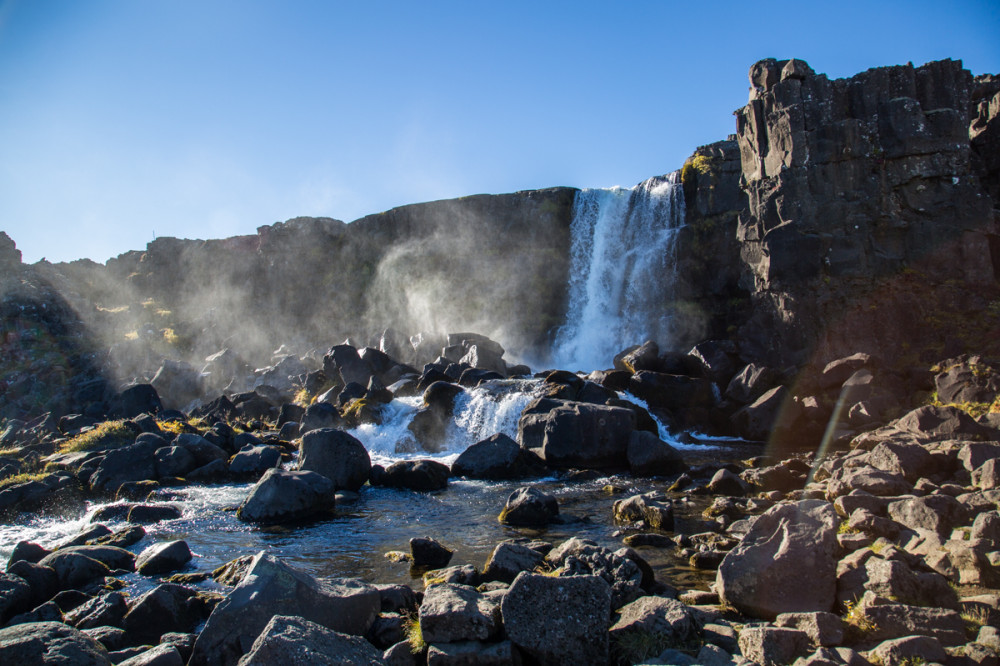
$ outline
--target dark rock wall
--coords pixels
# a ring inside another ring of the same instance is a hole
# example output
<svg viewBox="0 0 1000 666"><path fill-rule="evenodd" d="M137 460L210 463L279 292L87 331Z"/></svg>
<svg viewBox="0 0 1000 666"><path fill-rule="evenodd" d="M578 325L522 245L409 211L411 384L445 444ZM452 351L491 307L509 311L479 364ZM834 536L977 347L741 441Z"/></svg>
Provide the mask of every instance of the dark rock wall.
<svg viewBox="0 0 1000 666"><path fill-rule="evenodd" d="M512 352L533 353L546 344L548 331L560 322L565 310L570 221L576 189L556 188L499 195L482 195L401 207L347 224L328 218L299 218L259 228L256 235L206 241L159 238L148 244L145 253L131 252L109 261L105 272L71 264L60 266L84 292L99 293L114 303L114 296L102 288L107 282L125 286L117 301L131 303L137 317L119 324L110 338L120 339L123 327L156 337L165 320L173 323L173 333L192 359L199 359L227 345L263 359L279 344L328 345L348 337L366 345L374 334L391 327L406 335L422 331L476 330L504 340Z"/></svg>
<svg viewBox="0 0 1000 666"><path fill-rule="evenodd" d="M910 65L872 69L848 79L828 80L801 61L763 60L752 67L750 102L735 114L747 207L740 217L737 232L744 269L743 284L752 293L753 313L738 335L743 356L779 365L802 365L813 355L829 360L858 350L898 357L929 348L966 345L956 332L932 326L935 316L976 317L988 307L997 286L996 246L997 218L979 176L990 176L990 155L977 159L968 137L976 83L959 61L944 60L917 67ZM986 128L978 142L985 148L997 132L987 110L977 107L977 119Z"/></svg>

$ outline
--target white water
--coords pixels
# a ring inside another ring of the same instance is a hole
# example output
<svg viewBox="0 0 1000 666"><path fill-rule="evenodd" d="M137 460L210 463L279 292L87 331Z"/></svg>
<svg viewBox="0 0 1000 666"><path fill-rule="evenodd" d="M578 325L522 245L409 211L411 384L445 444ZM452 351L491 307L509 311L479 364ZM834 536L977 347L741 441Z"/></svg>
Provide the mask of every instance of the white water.
<svg viewBox="0 0 1000 666"><path fill-rule="evenodd" d="M397 449L415 446L414 439L408 428L421 404L420 397L396 399L384 408L382 425L365 424L349 432L364 444L374 463L385 464L404 458L433 458L449 463L470 446L495 434L502 433L516 439L518 421L524 408L538 395L541 385L538 380L506 380L488 382L474 388L467 389L456 398L452 423L449 427L444 445L439 453L431 455L419 448L413 453L402 453Z"/></svg>
<svg viewBox="0 0 1000 666"><path fill-rule="evenodd" d="M553 359L555 366L560 368L590 370L610 367L614 355L626 347L651 339L667 347L672 336L672 324L669 312L675 273L675 237L684 220L684 198L678 172L664 177L654 177L631 189L585 189L577 194L571 230L571 261L567 321L555 337Z"/></svg>

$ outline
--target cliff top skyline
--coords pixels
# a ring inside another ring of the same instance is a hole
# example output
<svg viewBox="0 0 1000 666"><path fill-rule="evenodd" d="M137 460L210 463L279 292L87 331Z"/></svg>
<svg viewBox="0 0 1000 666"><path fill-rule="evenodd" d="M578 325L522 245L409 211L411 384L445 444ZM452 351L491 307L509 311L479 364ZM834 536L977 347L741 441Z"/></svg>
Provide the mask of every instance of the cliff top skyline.
<svg viewBox="0 0 1000 666"><path fill-rule="evenodd" d="M799 58L834 79L873 67L956 57L975 74L1000 72L1000 7L990 2L840 3L835 11L802 7L782 15L735 3L677 7L667 3L531 5L517 2L500 5L300 2L287 6L261 2L128 2L103 0L93 3L0 1L0 227L16 241L26 261L90 258L100 262L163 236L213 238L252 233L259 226L301 215L328 216L348 221L400 205L485 192L502 192L562 185L581 187L630 186L652 175L678 168L696 146L725 138L736 129L731 112L747 102L747 68L762 57Z"/></svg>

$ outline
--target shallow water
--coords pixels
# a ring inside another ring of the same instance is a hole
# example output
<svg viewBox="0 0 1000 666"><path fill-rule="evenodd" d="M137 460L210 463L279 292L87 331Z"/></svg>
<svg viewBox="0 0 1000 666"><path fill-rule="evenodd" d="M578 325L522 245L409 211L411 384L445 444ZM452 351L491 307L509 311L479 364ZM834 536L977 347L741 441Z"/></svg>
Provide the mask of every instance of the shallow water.
<svg viewBox="0 0 1000 666"><path fill-rule="evenodd" d="M621 548L623 532L613 523L611 511L613 500L652 490L666 490L669 480L594 475L589 481L567 481L554 478L497 482L452 479L445 491L430 493L364 486L356 502L340 504L332 517L290 527L262 528L240 522L233 511L253 487L249 483L161 489L160 496L183 510L182 518L145 527L148 536L130 549L137 552L157 541L185 539L195 556L188 570L206 572L238 556L263 550L316 576L359 577L372 582L421 583L412 577L407 564L387 560L386 551L409 551L409 538L429 535L454 551L451 565L471 564L481 569L497 542L526 536L556 543L577 535L614 549ZM431 457L449 463L468 446L498 431L514 436L520 411L535 395L538 382L506 382L465 394L456 405L455 421L443 452ZM0 525L0 559L5 560L19 540L30 540L48 547L85 529L94 512L108 503L90 503L83 512L68 516L33 517L19 524ZM529 483L558 498L563 522L543 529L511 528L495 520L512 490ZM409 435L406 429L420 399L393 401L381 426L365 426L351 432L365 444L376 464L429 455L395 453L395 446ZM650 562L661 581L682 588L707 587L715 573L694 571L670 549L641 547L639 553ZM692 444L674 441L692 465L712 460L728 460L753 454L754 446L718 440ZM688 503L674 502L678 533L703 531L699 516L709 500L705 498ZM155 583L133 574L126 579L133 590L142 590ZM114 531L126 524L110 522L105 524ZM602 488L613 485L620 491L611 495Z"/></svg>

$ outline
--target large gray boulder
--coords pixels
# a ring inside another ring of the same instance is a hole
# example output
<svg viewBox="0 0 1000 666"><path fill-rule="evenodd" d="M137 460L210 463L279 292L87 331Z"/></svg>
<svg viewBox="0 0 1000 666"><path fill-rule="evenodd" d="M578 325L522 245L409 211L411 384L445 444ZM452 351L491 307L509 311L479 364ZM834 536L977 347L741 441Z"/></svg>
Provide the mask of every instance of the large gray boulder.
<svg viewBox="0 0 1000 666"><path fill-rule="evenodd" d="M349 433L331 428L323 428L309 432L302 436L299 447L300 455L298 469L322 474L333 482L335 490L348 490L356 493L368 480L371 470L371 459L363 444Z"/></svg>
<svg viewBox="0 0 1000 666"><path fill-rule="evenodd" d="M111 662L104 647L93 638L78 630L60 622L37 622L11 626L0 630L0 663L14 665L57 664L71 664L75 666L110 666Z"/></svg>
<svg viewBox="0 0 1000 666"><path fill-rule="evenodd" d="M368 630L380 609L380 595L375 587L354 579L317 579L291 568L275 558L260 551L254 558L244 578L214 610L195 643L188 666L228 666L237 663L242 656L253 649L255 641L275 615L294 615L341 633L360 636Z"/></svg>
<svg viewBox="0 0 1000 666"><path fill-rule="evenodd" d="M621 646L627 644L630 637L639 638L650 649L642 650L643 654L638 654L639 650L628 650L634 654L628 655L639 661L656 655L666 648L693 645L701 638L701 631L692 613L685 603L663 597L643 596L619 609L619 617L610 630L610 637Z"/></svg>
<svg viewBox="0 0 1000 666"><path fill-rule="evenodd" d="M778 614L790 612L832 611L835 602L837 585L837 532L839 520L832 504L821 500L805 500L776 506L756 519L739 545L728 553L719 568L716 581L720 598L744 614L754 618L774 619ZM808 585L799 584L807 579Z"/></svg>
<svg viewBox="0 0 1000 666"><path fill-rule="evenodd" d="M347 663L356 666L374 666L383 664L382 653L363 638L338 632L297 616L277 615L272 617L253 644L251 650L238 661L239 666L262 666L268 664L285 664L297 666L339 666Z"/></svg>
<svg viewBox="0 0 1000 666"><path fill-rule="evenodd" d="M133 600L123 619L123 626L133 641L151 644L156 644L165 633L192 633L200 623L208 616L210 609L204 597L196 590L179 584L165 583L156 587Z"/></svg>
<svg viewBox="0 0 1000 666"><path fill-rule="evenodd" d="M579 576L553 577L523 572L517 576L501 602L503 624L508 638L527 655L539 664L555 666L563 664L586 665L603 665L609 662L609 647L608 630L611 614L611 588L600 576Z"/></svg>
<svg viewBox="0 0 1000 666"><path fill-rule="evenodd" d="M500 608L495 602L487 598L472 586L445 583L432 585L425 590L424 598L419 610L420 627L424 640L429 643L442 643L473 640L486 640L500 632Z"/></svg>
<svg viewBox="0 0 1000 666"><path fill-rule="evenodd" d="M558 503L555 497L530 486L524 486L512 492L498 518L499 522L510 525L519 526L544 526L557 519L559 512Z"/></svg>
<svg viewBox="0 0 1000 666"><path fill-rule="evenodd" d="M628 466L627 452L631 433L636 429L636 417L634 412L626 408L546 399L535 403L537 407L529 407L519 421L518 440L521 446L536 454L551 467L603 468Z"/></svg>
<svg viewBox="0 0 1000 666"><path fill-rule="evenodd" d="M155 451L158 447L154 443L142 442L108 451L100 464L89 480L89 484L92 490L99 492L115 493L120 485L127 482L153 479L157 479L157 472Z"/></svg>
<svg viewBox="0 0 1000 666"><path fill-rule="evenodd" d="M254 486L237 511L237 517L246 522L266 523L279 523L304 519L333 510L335 503L335 490L333 482L323 475L309 471L290 471L277 468L273 468L268 470Z"/></svg>

